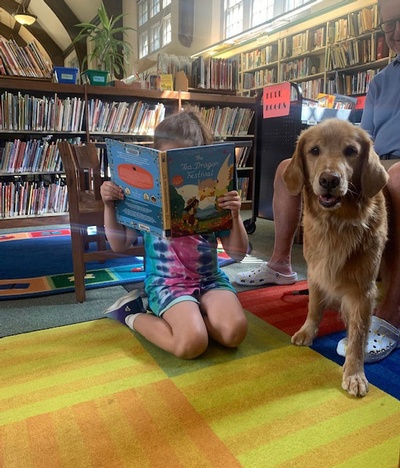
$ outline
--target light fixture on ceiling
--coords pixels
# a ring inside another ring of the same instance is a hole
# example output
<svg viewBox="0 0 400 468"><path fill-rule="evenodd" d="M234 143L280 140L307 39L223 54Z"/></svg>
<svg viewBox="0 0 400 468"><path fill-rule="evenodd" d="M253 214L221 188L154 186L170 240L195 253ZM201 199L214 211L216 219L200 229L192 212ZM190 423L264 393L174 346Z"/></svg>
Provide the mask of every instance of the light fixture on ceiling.
<svg viewBox="0 0 400 468"><path fill-rule="evenodd" d="M26 11L26 0L22 0L13 16L17 22L25 26L27 26L31 25L36 21L37 17L34 15L27 12Z"/></svg>

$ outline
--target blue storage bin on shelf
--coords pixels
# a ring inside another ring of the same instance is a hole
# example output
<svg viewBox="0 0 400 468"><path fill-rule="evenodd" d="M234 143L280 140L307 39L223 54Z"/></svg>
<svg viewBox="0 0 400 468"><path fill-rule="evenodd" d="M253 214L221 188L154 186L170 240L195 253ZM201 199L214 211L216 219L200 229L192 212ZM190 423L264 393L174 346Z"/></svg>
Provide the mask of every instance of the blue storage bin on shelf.
<svg viewBox="0 0 400 468"><path fill-rule="evenodd" d="M60 67L54 67L54 72L59 83L63 83L76 84L77 80L78 69L76 68Z"/></svg>

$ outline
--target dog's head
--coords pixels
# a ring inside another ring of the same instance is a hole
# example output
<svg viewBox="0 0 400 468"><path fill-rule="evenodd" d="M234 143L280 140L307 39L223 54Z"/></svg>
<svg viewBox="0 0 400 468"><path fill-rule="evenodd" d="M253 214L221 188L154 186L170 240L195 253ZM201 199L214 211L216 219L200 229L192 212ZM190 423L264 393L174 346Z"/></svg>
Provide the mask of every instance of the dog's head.
<svg viewBox="0 0 400 468"><path fill-rule="evenodd" d="M316 195L321 206L328 209L339 207L344 196L351 194L360 197L373 197L386 185L388 177L386 172L373 148L372 142L368 134L363 130L346 121L335 119L329 119L302 132L298 140L294 154L283 175L284 181L290 193L298 195L305 185Z"/></svg>

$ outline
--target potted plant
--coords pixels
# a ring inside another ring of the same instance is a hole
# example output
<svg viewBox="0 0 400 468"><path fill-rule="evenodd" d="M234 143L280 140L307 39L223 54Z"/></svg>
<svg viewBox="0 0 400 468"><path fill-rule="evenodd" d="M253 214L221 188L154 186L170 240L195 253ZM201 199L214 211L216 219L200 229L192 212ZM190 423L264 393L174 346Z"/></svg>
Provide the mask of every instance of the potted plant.
<svg viewBox="0 0 400 468"><path fill-rule="evenodd" d="M116 76L124 76L126 73L125 67L132 50L131 44L124 39L125 34L130 30L134 31L134 28L117 25L125 15L123 14L113 17L108 15L103 2L102 2L98 10L98 24L86 23L80 23L75 26L81 29L73 42L76 42L82 39L86 39L93 43L93 48L91 52L85 56L82 63L82 67L87 66L92 60L96 60L98 65L98 70L86 70L85 72L88 76L91 84L106 85L108 73L112 81ZM100 73L96 75L96 71L100 71Z"/></svg>

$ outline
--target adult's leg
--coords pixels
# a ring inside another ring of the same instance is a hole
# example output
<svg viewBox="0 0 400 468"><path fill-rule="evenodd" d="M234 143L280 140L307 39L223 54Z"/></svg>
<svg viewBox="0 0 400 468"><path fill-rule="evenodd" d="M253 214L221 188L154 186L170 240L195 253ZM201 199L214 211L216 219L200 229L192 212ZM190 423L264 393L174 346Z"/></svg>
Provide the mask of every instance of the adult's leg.
<svg viewBox="0 0 400 468"><path fill-rule="evenodd" d="M400 328L400 163L396 163L388 171L390 177L386 189L386 194L388 202L389 220L389 234L388 241L385 248L383 262L384 260L384 277L385 295L377 308L376 315L398 328Z"/></svg>
<svg viewBox="0 0 400 468"><path fill-rule="evenodd" d="M283 180L283 173L287 166L290 160L288 159L281 162L277 169L274 180L273 210L274 216L275 236L273 253L268 263L263 263L259 268L249 271L242 272L237 274L235 280L237 283L245 286L255 286L269 283L284 284L292 284L297 280L297 276L292 270L291 257L294 238L301 216L301 195L295 196L289 193Z"/></svg>
<svg viewBox="0 0 400 468"><path fill-rule="evenodd" d="M283 173L287 166L290 160L288 159L281 162L278 167L274 180L274 191L273 202L274 224L275 230L274 249L272 255L268 263L269 267L283 274L292 274L291 256L294 237L300 221L301 215L301 195L295 196L289 193L283 180Z"/></svg>
<svg viewBox="0 0 400 468"><path fill-rule="evenodd" d="M237 347L245 338L247 331L247 320L242 307L235 293L231 291L219 289L213 289L203 294L200 299L200 305L204 320L209 336L221 344L227 347Z"/></svg>

